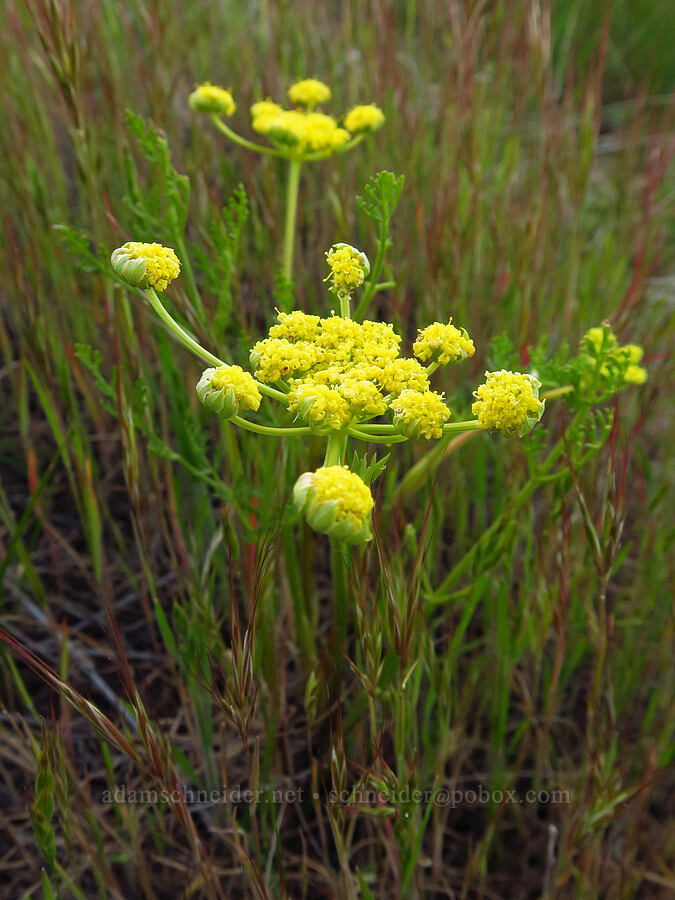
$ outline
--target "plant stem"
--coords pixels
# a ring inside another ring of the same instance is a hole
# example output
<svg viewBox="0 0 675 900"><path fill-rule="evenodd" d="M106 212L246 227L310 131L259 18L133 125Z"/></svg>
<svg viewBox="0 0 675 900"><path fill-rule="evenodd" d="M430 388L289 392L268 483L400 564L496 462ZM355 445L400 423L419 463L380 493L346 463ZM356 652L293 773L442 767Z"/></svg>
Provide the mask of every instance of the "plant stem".
<svg viewBox="0 0 675 900"><path fill-rule="evenodd" d="M268 426L252 422L238 416L234 416L229 420L237 426L249 431L268 436L283 437L306 434L310 433L310 428L302 426L294 427L280 427Z"/></svg>
<svg viewBox="0 0 675 900"><path fill-rule="evenodd" d="M145 294L154 310L160 319L185 347L191 351L194 355L216 367L221 367L227 364L205 349L176 322L163 305L154 288L150 287L145 290ZM285 394L263 383L256 381L256 385L260 393L277 400L285 405L289 402Z"/></svg>
<svg viewBox="0 0 675 900"><path fill-rule="evenodd" d="M347 430L349 435L364 442L390 444L403 442L409 440L405 435L393 433L389 434L375 434L360 429L354 426L349 426Z"/></svg>
<svg viewBox="0 0 675 900"><path fill-rule="evenodd" d="M358 321L362 319L371 301L376 289L383 265L388 243L388 228L389 220L383 217L381 225L377 254L367 285L362 298L356 310L354 318Z"/></svg>
<svg viewBox="0 0 675 900"><path fill-rule="evenodd" d="M194 273L184 240L182 236L178 235L175 240L176 245L183 269L183 273L187 286L187 291L193 304L196 309L200 319L204 320L204 307L198 290Z"/></svg>
<svg viewBox="0 0 675 900"><path fill-rule="evenodd" d="M225 366L224 362L204 348L181 327L172 317L164 307L154 288L149 287L144 291L152 307L160 319L181 342L188 349L199 358L217 367Z"/></svg>
<svg viewBox="0 0 675 900"><path fill-rule="evenodd" d="M335 651L335 663L337 668L339 663L340 655L340 645L346 641L348 621L348 608L347 549L344 543L330 538L333 585L333 589L335 636L337 644ZM328 436L324 466L341 465L344 459L348 438L346 431Z"/></svg>
<svg viewBox="0 0 675 900"><path fill-rule="evenodd" d="M339 645L346 643L348 625L348 590L347 563L348 559L346 546L342 542L331 539L331 552L333 585L334 615L335 635L338 645L336 659L339 659Z"/></svg>
<svg viewBox="0 0 675 900"><path fill-rule="evenodd" d="M279 150L252 142L240 136L226 125L219 116L215 114L211 116L212 120L218 129L230 139L234 142L245 148L260 153L279 157L284 156Z"/></svg>
<svg viewBox="0 0 675 900"><path fill-rule="evenodd" d="M294 246L298 194L301 165L301 160L292 158L289 163L286 201L283 249L283 273L287 281L292 281Z"/></svg>
<svg viewBox="0 0 675 900"><path fill-rule="evenodd" d="M543 393L541 397L542 400L553 399L558 397L563 396L573 390L573 385L566 385L548 391Z"/></svg>
<svg viewBox="0 0 675 900"><path fill-rule="evenodd" d="M324 466L342 465L347 445L347 431L341 431L328 436L324 462Z"/></svg>

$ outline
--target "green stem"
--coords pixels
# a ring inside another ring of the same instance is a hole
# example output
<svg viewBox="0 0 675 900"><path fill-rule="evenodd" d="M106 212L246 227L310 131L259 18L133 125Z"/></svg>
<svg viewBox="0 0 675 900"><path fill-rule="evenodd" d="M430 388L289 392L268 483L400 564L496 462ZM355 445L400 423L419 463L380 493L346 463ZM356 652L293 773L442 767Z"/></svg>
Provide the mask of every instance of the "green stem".
<svg viewBox="0 0 675 900"><path fill-rule="evenodd" d="M294 246L299 183L302 161L298 159L291 159L289 163L286 201L283 249L283 273L287 281L292 281Z"/></svg>
<svg viewBox="0 0 675 900"><path fill-rule="evenodd" d="M347 445L347 431L342 431L328 436L324 462L324 466L342 465Z"/></svg>
<svg viewBox="0 0 675 900"><path fill-rule="evenodd" d="M547 391L542 394L541 399L544 400L552 399L563 396L573 390L573 385L566 385Z"/></svg>
<svg viewBox="0 0 675 900"><path fill-rule="evenodd" d="M182 236L176 236L176 246L182 263L183 273L186 281L188 294L199 315L202 320L204 319L204 309L200 294L198 290L194 273L184 240Z"/></svg>
<svg viewBox="0 0 675 900"><path fill-rule="evenodd" d="M376 289L383 265L388 245L388 227L389 221L386 217L382 219L377 254L364 294L356 310L354 317L355 321L360 321L363 317L372 299Z"/></svg>
<svg viewBox="0 0 675 900"><path fill-rule="evenodd" d="M461 422L449 423L443 426L444 434L455 434L470 431L480 430L484 427L478 422L480 421L474 419Z"/></svg>
<svg viewBox="0 0 675 900"><path fill-rule="evenodd" d="M331 539L331 553L333 584L334 614L335 633L338 645L346 643L348 627L348 591L347 546L341 542ZM339 659L339 645L335 659Z"/></svg>
<svg viewBox="0 0 675 900"><path fill-rule="evenodd" d="M226 125L216 114L211 116L213 122L219 130L235 143L245 148L259 153L279 157L284 156L279 150L252 142L240 136Z"/></svg>
<svg viewBox="0 0 675 900"><path fill-rule="evenodd" d="M383 435L374 434L360 429L355 426L349 426L347 430L349 435L364 442L390 444L404 442L408 440L406 436L394 433Z"/></svg>
<svg viewBox="0 0 675 900"><path fill-rule="evenodd" d="M268 436L283 437L307 434L311 432L309 427L277 427L258 424L237 416L233 416L229 421L245 430Z"/></svg>
<svg viewBox="0 0 675 900"><path fill-rule="evenodd" d="M181 342L188 349L199 358L217 367L225 366L224 362L204 348L193 338L175 321L162 304L154 288L149 287L144 291L152 307L160 319Z"/></svg>
<svg viewBox="0 0 675 900"><path fill-rule="evenodd" d="M163 305L154 288L148 287L144 292L154 310L160 319L185 347L191 351L194 355L216 367L221 367L227 364L205 349L176 322ZM256 381L256 386L261 393L286 405L288 404L287 396L274 388L260 382Z"/></svg>
<svg viewBox="0 0 675 900"><path fill-rule="evenodd" d="M380 424L366 425L358 426L349 426L348 433L352 436L361 440L383 443L391 443L404 441L409 439L395 430L394 425ZM471 431L481 430L483 426L476 420L468 420L466 421L446 424L443 428L444 435L453 435Z"/></svg>
<svg viewBox="0 0 675 900"><path fill-rule="evenodd" d="M335 664L338 669L341 656L340 645L346 642L348 622L348 588L347 567L348 551L346 545L330 538L333 583L334 619L336 644L335 651ZM342 465L346 450L348 438L347 432L343 431L328 436L324 466Z"/></svg>

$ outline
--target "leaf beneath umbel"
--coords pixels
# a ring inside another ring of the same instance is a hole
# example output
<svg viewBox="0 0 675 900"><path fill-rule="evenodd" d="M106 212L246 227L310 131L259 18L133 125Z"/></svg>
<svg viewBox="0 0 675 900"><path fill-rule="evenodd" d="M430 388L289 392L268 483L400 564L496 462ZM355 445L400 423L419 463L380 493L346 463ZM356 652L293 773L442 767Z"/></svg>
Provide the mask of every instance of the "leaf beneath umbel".
<svg viewBox="0 0 675 900"><path fill-rule="evenodd" d="M362 479L366 485L372 484L385 470L390 454L388 453L379 459L374 455L368 463L365 452L362 458L355 450L350 467L351 471Z"/></svg>

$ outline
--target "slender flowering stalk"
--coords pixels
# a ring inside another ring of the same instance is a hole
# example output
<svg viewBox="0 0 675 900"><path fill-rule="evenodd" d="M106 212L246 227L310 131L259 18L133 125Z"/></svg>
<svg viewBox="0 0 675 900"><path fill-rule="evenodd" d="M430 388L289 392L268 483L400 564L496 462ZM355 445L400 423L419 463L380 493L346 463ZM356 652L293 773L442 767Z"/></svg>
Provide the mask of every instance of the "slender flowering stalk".
<svg viewBox="0 0 675 900"><path fill-rule="evenodd" d="M336 154L349 151L385 124L385 115L375 104L355 106L340 120L322 111L322 106L330 101L332 94L329 86L313 77L293 84L288 91L288 98L293 108L286 108L271 100L257 100L250 108L252 130L269 141L267 146L242 136L223 120L222 116L231 117L237 108L234 99L229 91L206 82L195 89L190 96L189 105L195 111L209 114L217 128L230 140L248 150L261 154L284 158L288 162L282 252L282 270L287 282L292 279L299 187L303 163L324 160Z"/></svg>

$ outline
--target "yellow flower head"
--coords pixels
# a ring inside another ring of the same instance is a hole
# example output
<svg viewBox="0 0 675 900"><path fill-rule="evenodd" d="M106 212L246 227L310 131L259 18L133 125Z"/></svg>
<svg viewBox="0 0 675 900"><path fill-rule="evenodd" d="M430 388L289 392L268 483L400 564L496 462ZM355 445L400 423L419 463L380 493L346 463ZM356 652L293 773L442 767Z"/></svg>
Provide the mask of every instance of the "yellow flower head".
<svg viewBox="0 0 675 900"><path fill-rule="evenodd" d="M299 140L304 152L319 152L338 148L349 140L349 135L345 130L338 127L334 118L326 114L313 112L305 114L303 130Z"/></svg>
<svg viewBox="0 0 675 900"><path fill-rule="evenodd" d="M509 435L517 434L522 437L529 432L540 419L544 410L544 402L539 400L540 382L532 375L501 370L497 372L485 372L486 380L474 393L475 401L472 406L472 411L482 427Z"/></svg>
<svg viewBox="0 0 675 900"><path fill-rule="evenodd" d="M130 285L144 289L150 287L160 292L165 290L169 283L177 277L180 271L180 261L173 250L158 243L128 242L121 247L112 252L111 259L112 267L116 274Z"/></svg>
<svg viewBox="0 0 675 900"><path fill-rule="evenodd" d="M340 395L339 391L328 386L308 379L304 380L298 379L288 395L289 405L289 411L296 414L310 424L317 433L326 434L333 430L340 430L350 421L351 417L350 407L346 400Z"/></svg>
<svg viewBox="0 0 675 900"><path fill-rule="evenodd" d="M322 82L315 79L306 79L298 82L290 87L288 91L288 96L291 102L295 104L310 108L328 101L331 96L330 88Z"/></svg>
<svg viewBox="0 0 675 900"><path fill-rule="evenodd" d="M644 352L642 347L634 343L621 346L607 323L601 326L590 328L581 341L582 354L590 358L590 373L587 377L597 385L598 376L606 381L605 387L627 384L643 384L647 378L647 370L639 365Z"/></svg>
<svg viewBox="0 0 675 900"><path fill-rule="evenodd" d="M594 350L597 355L602 349L607 350L617 346L618 342L609 325L605 324L606 325L590 328L581 341L582 349L585 345L590 349Z"/></svg>
<svg viewBox="0 0 675 900"><path fill-rule="evenodd" d="M443 426L450 417L451 413L444 401L442 395L430 390L421 392L405 388L391 404L391 408L394 413L394 427L401 433L412 439L416 439L422 436L428 439L441 437L443 433Z"/></svg>
<svg viewBox="0 0 675 900"><path fill-rule="evenodd" d="M639 365L644 353L643 349L640 345L632 344L628 344L620 348L620 351L627 364L623 377L625 382L629 384L644 384L647 378L647 370Z"/></svg>
<svg viewBox="0 0 675 900"><path fill-rule="evenodd" d="M382 388L393 397L399 396L404 390L408 389L420 392L426 392L429 388L429 379L425 369L416 359L406 358L398 358L386 364L382 374Z"/></svg>
<svg viewBox="0 0 675 900"><path fill-rule="evenodd" d="M276 318L280 324L271 327L268 334L272 338L286 338L293 341L314 341L320 333L320 316L310 315L298 310L289 313L279 312Z"/></svg>
<svg viewBox="0 0 675 900"><path fill-rule="evenodd" d="M285 338L267 338L256 343L253 348L250 355L250 362L257 378L264 383L274 383L284 378L309 371L317 362L319 358L317 347L309 341L302 341L292 342Z"/></svg>
<svg viewBox="0 0 675 900"><path fill-rule="evenodd" d="M344 123L346 130L352 134L358 134L366 132L372 132L380 128L384 123L385 117L381 109L374 104L354 106L346 115Z"/></svg>
<svg viewBox="0 0 675 900"><path fill-rule="evenodd" d="M251 116L253 120L262 117L277 115L282 111L282 107L278 104L270 100L266 100L255 102L251 107Z"/></svg>
<svg viewBox="0 0 675 900"><path fill-rule="evenodd" d="M370 265L367 257L364 253L345 243L337 243L332 246L330 250L326 252L326 258L331 271L327 279L332 281L332 288L338 296L346 297L350 295L354 289L361 285L370 271Z"/></svg>
<svg viewBox="0 0 675 900"><path fill-rule="evenodd" d="M637 384L637 385L645 383L648 374L646 368L631 364L626 369L624 375L624 381L628 384Z"/></svg>
<svg viewBox="0 0 675 900"><path fill-rule="evenodd" d="M459 329L452 325L450 319L447 324L435 322L420 331L417 339L413 345L413 351L416 357L424 361L429 359L442 365L460 362L464 359L473 355L475 351L474 344L464 329Z"/></svg>
<svg viewBox="0 0 675 900"><path fill-rule="evenodd" d="M212 114L222 114L230 117L235 111L236 106L231 93L227 90L206 82L197 87L189 96L189 104L192 109L196 111Z"/></svg>
<svg viewBox="0 0 675 900"><path fill-rule="evenodd" d="M217 368L209 368L204 371L197 385L197 393L200 400L205 406L225 418L230 418L238 414L240 410L256 410L260 407L261 396L255 381L251 375L238 366L224 365Z"/></svg>
<svg viewBox="0 0 675 900"><path fill-rule="evenodd" d="M371 539L370 516L373 506L372 492L361 478L349 470L347 466L334 465L321 467L314 472L305 472L297 481L294 488L294 502L299 512L304 515L312 528L316 531L327 534L335 539L355 544L367 542Z"/></svg>

